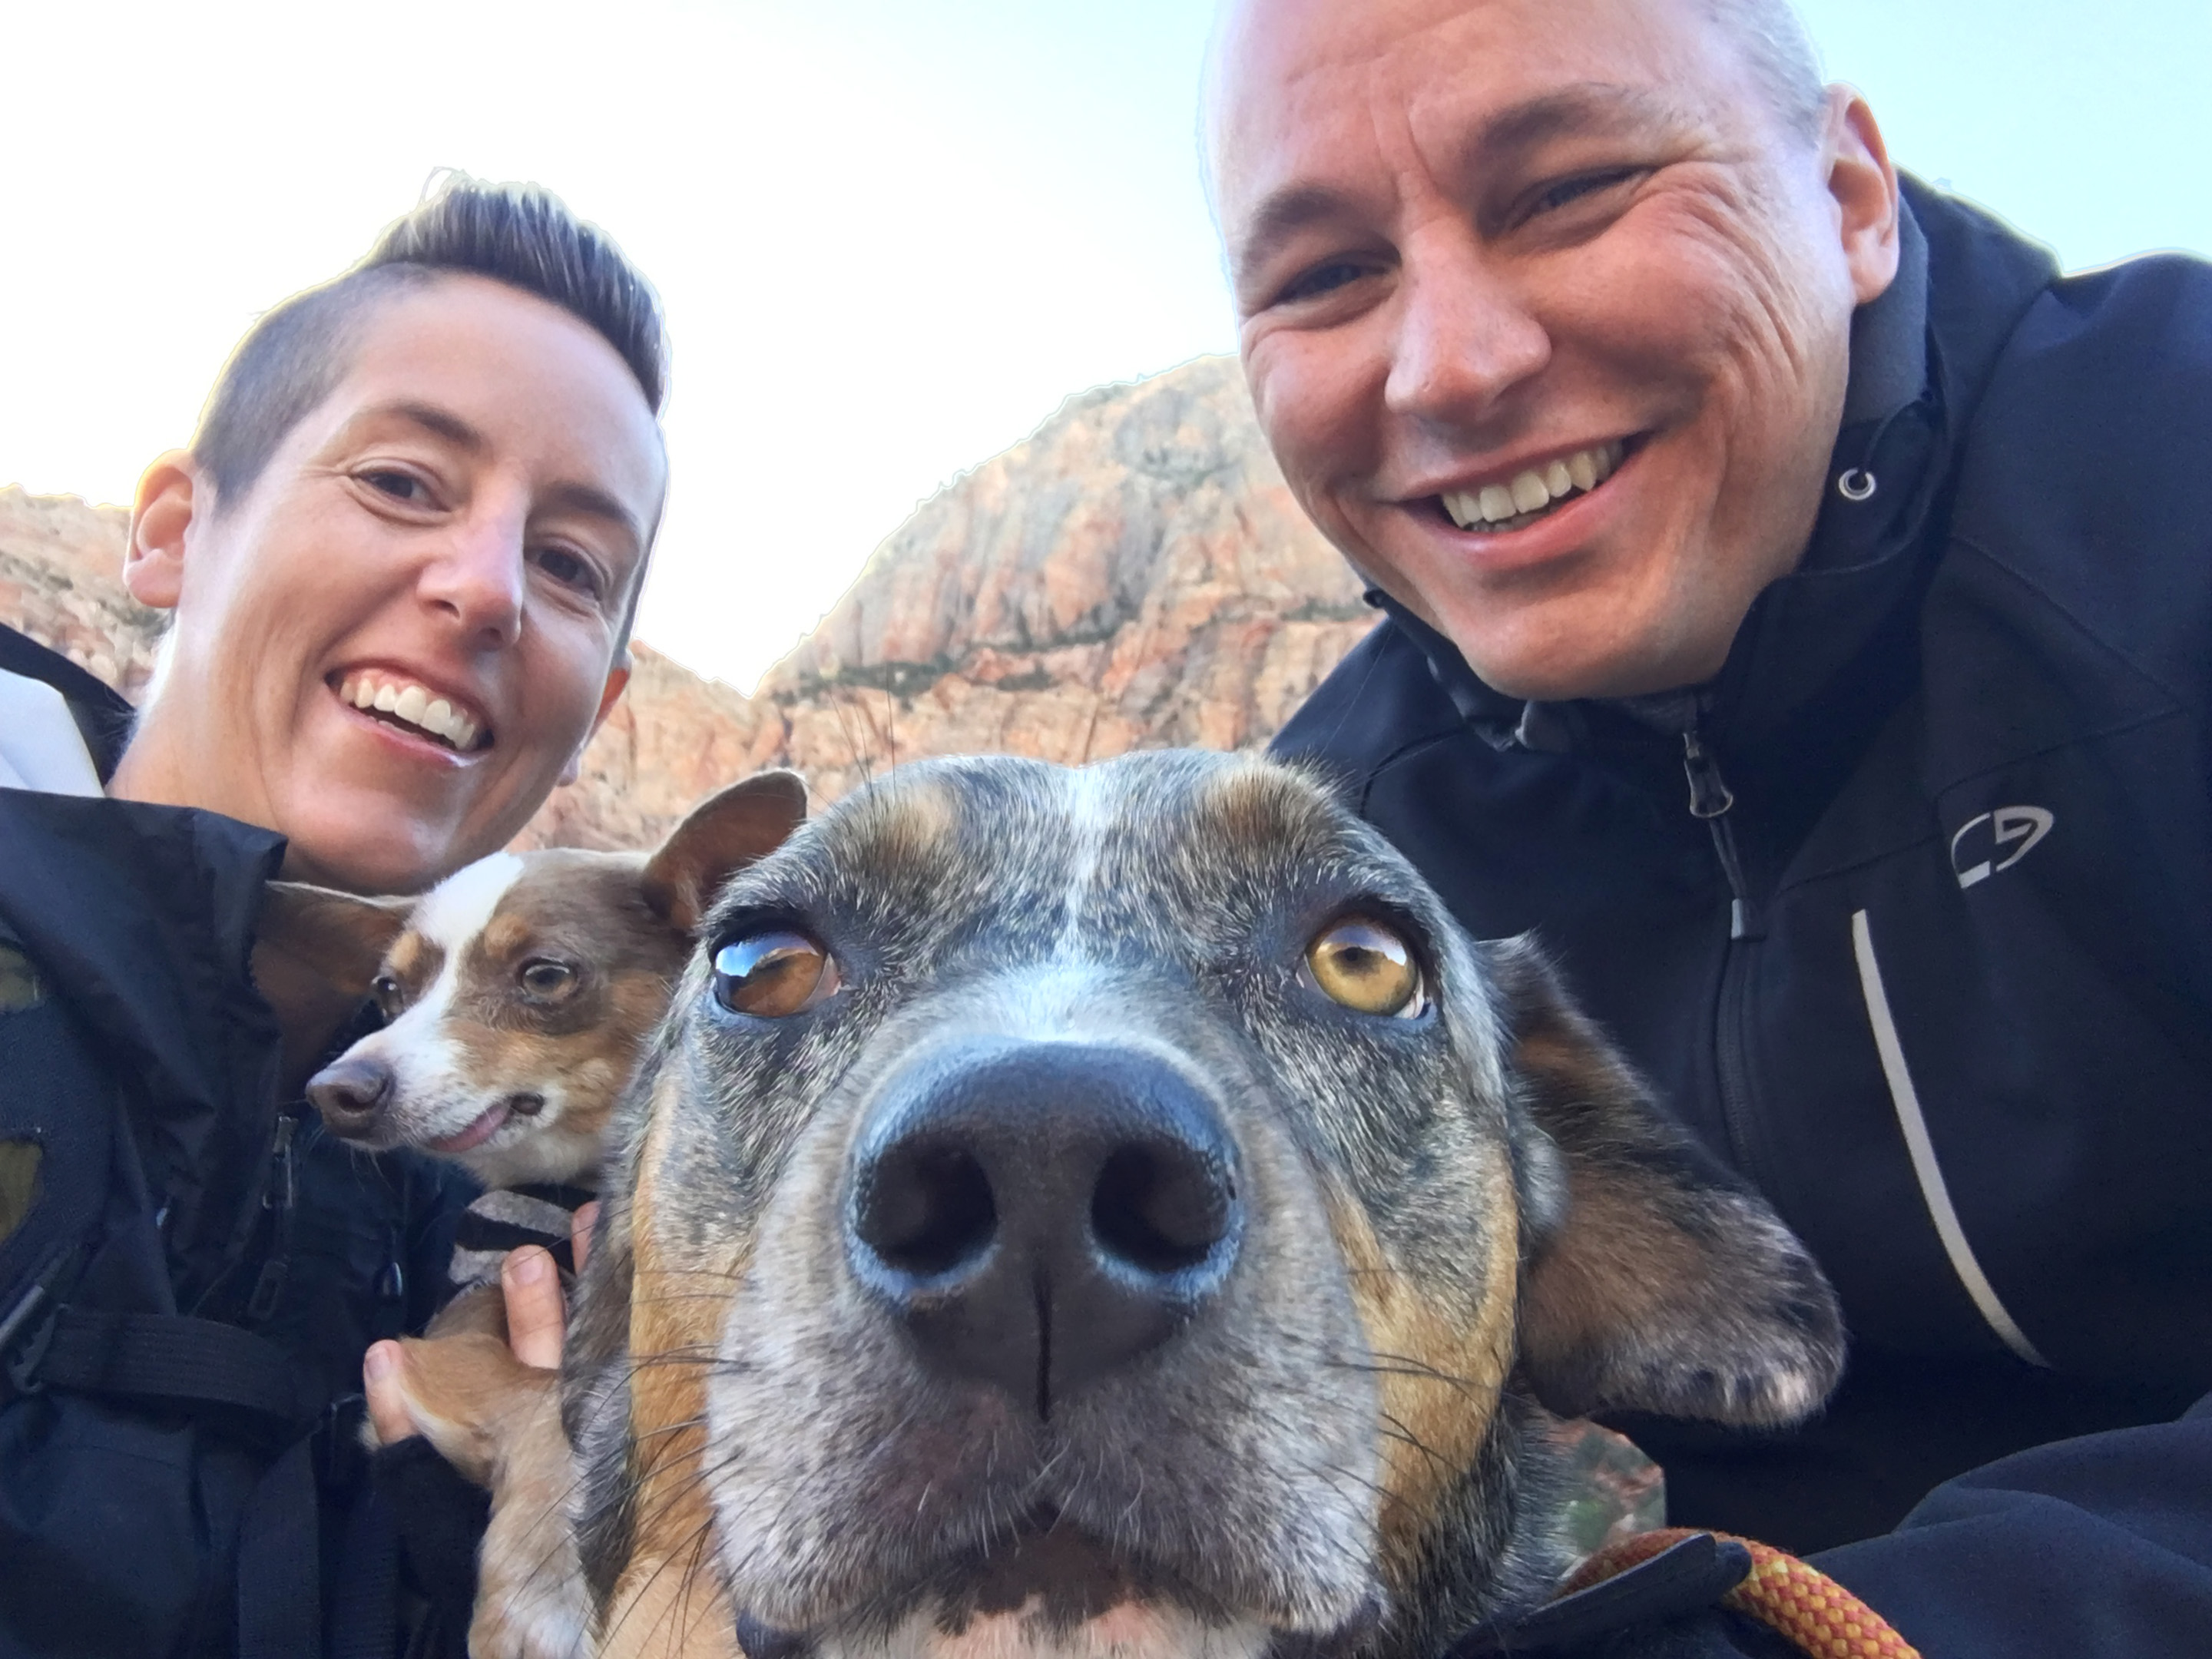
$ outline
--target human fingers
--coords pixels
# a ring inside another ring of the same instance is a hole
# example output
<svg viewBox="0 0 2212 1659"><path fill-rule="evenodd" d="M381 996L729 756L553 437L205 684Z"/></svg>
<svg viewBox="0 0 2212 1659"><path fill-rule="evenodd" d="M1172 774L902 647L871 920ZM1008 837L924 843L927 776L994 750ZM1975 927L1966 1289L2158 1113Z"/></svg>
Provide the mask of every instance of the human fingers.
<svg viewBox="0 0 2212 1659"><path fill-rule="evenodd" d="M592 1235L600 1210L599 1200L591 1200L579 1206L572 1214L572 1251L577 1273L580 1275L586 1265Z"/></svg>
<svg viewBox="0 0 2212 1659"><path fill-rule="evenodd" d="M363 1365L364 1386L369 1419L380 1445L389 1446L419 1433L408 1407L401 1379L405 1362L404 1352L398 1342L386 1340L373 1344L365 1353Z"/></svg>
<svg viewBox="0 0 2212 1659"><path fill-rule="evenodd" d="M526 1245L509 1251L501 1270L511 1349L522 1364L543 1369L556 1368L560 1364L565 1332L565 1310L558 1272L550 1254L540 1247Z"/></svg>

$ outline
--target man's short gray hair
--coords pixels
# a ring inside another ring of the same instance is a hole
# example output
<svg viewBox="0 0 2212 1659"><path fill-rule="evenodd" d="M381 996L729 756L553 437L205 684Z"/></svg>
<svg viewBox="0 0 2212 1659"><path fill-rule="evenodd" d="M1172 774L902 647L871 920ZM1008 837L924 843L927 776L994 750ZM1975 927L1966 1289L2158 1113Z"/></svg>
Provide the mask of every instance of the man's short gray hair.
<svg viewBox="0 0 2212 1659"><path fill-rule="evenodd" d="M1826 104L1826 86L1817 49L1790 0L1705 0L1710 15L1739 44L1758 80L1767 90L1785 125L1801 136L1817 142L1822 131Z"/></svg>

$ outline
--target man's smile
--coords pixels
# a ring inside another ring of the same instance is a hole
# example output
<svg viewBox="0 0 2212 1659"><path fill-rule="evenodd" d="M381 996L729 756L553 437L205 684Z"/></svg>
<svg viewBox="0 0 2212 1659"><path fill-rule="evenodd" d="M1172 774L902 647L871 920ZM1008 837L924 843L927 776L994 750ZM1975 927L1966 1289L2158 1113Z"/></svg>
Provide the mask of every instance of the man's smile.
<svg viewBox="0 0 2212 1659"><path fill-rule="evenodd" d="M1567 501L1594 491L1616 471L1626 454L1626 442L1612 440L1517 468L1510 475L1438 492L1437 500L1445 515L1462 531L1514 532L1535 522Z"/></svg>

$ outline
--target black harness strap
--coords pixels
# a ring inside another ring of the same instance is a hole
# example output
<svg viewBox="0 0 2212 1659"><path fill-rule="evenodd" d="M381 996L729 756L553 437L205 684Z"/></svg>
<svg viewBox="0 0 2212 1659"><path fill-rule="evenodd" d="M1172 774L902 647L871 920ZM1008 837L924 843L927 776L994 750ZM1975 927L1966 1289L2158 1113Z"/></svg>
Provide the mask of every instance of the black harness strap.
<svg viewBox="0 0 2212 1659"><path fill-rule="evenodd" d="M267 1419L273 1429L301 1432L316 1415L292 1367L275 1345L250 1332L220 1322L181 1316L100 1311L64 1306L55 1312L41 1352L26 1379L33 1387L131 1396L233 1408Z"/></svg>

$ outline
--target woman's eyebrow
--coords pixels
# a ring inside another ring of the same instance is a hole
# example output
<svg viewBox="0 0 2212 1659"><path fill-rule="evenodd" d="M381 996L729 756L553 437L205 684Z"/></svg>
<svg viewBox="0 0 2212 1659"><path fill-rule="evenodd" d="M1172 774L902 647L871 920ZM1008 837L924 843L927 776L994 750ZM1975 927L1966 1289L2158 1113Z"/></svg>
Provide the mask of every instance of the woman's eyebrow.
<svg viewBox="0 0 2212 1659"><path fill-rule="evenodd" d="M348 420L341 429L341 441L350 439L362 428L380 421L396 419L422 428L441 439L471 453L481 453L490 447L483 434L459 416L437 405L413 399L397 399L366 407Z"/></svg>

